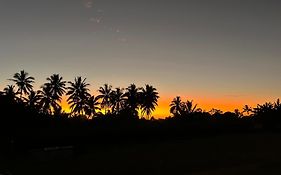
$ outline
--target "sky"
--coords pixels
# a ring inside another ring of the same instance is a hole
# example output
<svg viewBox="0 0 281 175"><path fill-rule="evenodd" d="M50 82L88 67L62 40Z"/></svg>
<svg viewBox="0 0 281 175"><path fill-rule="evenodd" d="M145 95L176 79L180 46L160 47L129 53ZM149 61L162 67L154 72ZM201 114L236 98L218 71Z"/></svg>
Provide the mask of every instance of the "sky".
<svg viewBox="0 0 281 175"><path fill-rule="evenodd" d="M169 103L175 96L181 96L183 100L192 99L203 109L219 108L223 110L233 110L241 107L245 104L253 105L267 101L273 101L281 96L281 82L280 78L281 70L281 1L277 0L23 0L0 0L0 89L11 83L7 79L24 68L32 76L36 78L35 88L39 88L52 73L60 73L67 81L72 80L77 76L86 77L91 86L92 93L97 95L97 89L105 83L111 84L115 87L126 87L133 82L138 86L150 84L157 88L160 96L159 103L155 116L169 116Z"/></svg>

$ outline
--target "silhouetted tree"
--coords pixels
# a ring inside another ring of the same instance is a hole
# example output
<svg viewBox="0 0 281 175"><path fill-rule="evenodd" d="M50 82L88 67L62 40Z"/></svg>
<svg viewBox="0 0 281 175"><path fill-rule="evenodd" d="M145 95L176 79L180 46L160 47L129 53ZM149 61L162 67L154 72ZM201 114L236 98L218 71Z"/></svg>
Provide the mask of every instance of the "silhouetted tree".
<svg viewBox="0 0 281 175"><path fill-rule="evenodd" d="M54 74L47 78L47 81L49 82L45 83L45 86L48 86L50 88L50 92L52 96L53 99L59 101L60 103L61 99L61 96L65 93L66 87L66 81L63 81L63 77L62 77L58 74Z"/></svg>
<svg viewBox="0 0 281 175"><path fill-rule="evenodd" d="M277 99L276 103L275 101L274 104L274 109L277 111L281 111L281 106L280 99Z"/></svg>
<svg viewBox="0 0 281 175"><path fill-rule="evenodd" d="M104 108L105 112L106 115L108 112L108 108L110 107L111 101L110 101L112 93L112 86L107 84L104 84L104 87L100 87L98 91L101 94L97 96L97 98L102 100L101 103L101 107Z"/></svg>
<svg viewBox="0 0 281 175"><path fill-rule="evenodd" d="M252 108L247 105L246 104L243 108L243 110L242 114L245 113L247 113L248 117L253 110L252 109Z"/></svg>
<svg viewBox="0 0 281 175"><path fill-rule="evenodd" d="M255 109L254 107L254 113L253 118L256 120L254 120L257 124L261 124L262 126L262 128L269 129L281 129L281 122L280 103L279 98L275 103L267 102L261 105L259 103Z"/></svg>
<svg viewBox="0 0 281 175"><path fill-rule="evenodd" d="M268 113L270 113L272 110L273 112L274 106L271 102L265 102L267 103L260 105L259 103L257 106L253 111L255 115L260 115Z"/></svg>
<svg viewBox="0 0 281 175"><path fill-rule="evenodd" d="M54 74L52 75L45 80L49 81L46 83L41 87L42 89L39 94L41 94L41 103L42 111L45 113L51 114L52 112L57 114L55 115L57 115L62 111L62 107L60 106L61 100L61 96L65 93L66 85L66 81L63 81L63 78L58 75L60 74Z"/></svg>
<svg viewBox="0 0 281 175"><path fill-rule="evenodd" d="M86 83L86 78L82 80L82 78L80 77L76 77L74 81L75 82L68 82L70 85L71 86L67 88L68 90L66 95L70 95L67 100L68 104L70 104L70 107L72 111L72 113L77 114L83 115L84 111L87 110L87 101L91 95L89 94L89 90L87 87L91 84Z"/></svg>
<svg viewBox="0 0 281 175"><path fill-rule="evenodd" d="M181 115L182 109L182 103L181 98L180 96L176 96L178 97L174 98L170 105L170 114L171 112L174 116L178 116Z"/></svg>
<svg viewBox="0 0 281 175"><path fill-rule="evenodd" d="M68 116L62 109L61 105L58 105L55 109L54 107L53 115L57 117L68 117Z"/></svg>
<svg viewBox="0 0 281 175"><path fill-rule="evenodd" d="M140 103L140 88L137 88L135 84L131 84L130 86L126 88L126 92L125 92L124 96L126 100L125 101L125 106L128 110L131 116L132 114L132 117L137 117L138 115L138 107Z"/></svg>
<svg viewBox="0 0 281 175"><path fill-rule="evenodd" d="M119 88L116 88L116 89L112 91L111 96L111 100L110 98L112 109L112 113L115 114L119 114L119 113L125 106L125 94L123 93L123 89Z"/></svg>
<svg viewBox="0 0 281 175"><path fill-rule="evenodd" d="M23 98L25 103L26 103L26 105L32 109L36 109L40 110L38 109L39 107L40 101L43 97L40 92L41 91L34 92L36 91L31 91L28 96Z"/></svg>
<svg viewBox="0 0 281 175"><path fill-rule="evenodd" d="M39 103L41 108L41 111L45 114L52 114L52 111L55 111L59 109L60 107L60 106L56 99L53 98L53 95L51 91L51 86L50 86L46 84L41 87L43 89L39 91L39 93L41 97L41 99Z"/></svg>
<svg viewBox="0 0 281 175"><path fill-rule="evenodd" d="M211 115L219 115L223 113L224 112L219 109L212 108L209 112Z"/></svg>
<svg viewBox="0 0 281 175"><path fill-rule="evenodd" d="M236 109L235 108L234 113L236 116L236 117L241 118L239 117L243 117L243 113L238 110L240 109Z"/></svg>
<svg viewBox="0 0 281 175"><path fill-rule="evenodd" d="M99 110L101 110L99 106L101 104L98 102L98 98L93 95L94 96L91 96L87 99L86 104L85 113L90 117L88 118L93 117L97 114L98 109Z"/></svg>
<svg viewBox="0 0 281 175"><path fill-rule="evenodd" d="M142 88L141 95L141 105L142 114L145 114L148 120L153 111L155 110L156 106L158 106L157 102L159 97L158 94L157 90L153 86L147 85L146 84L145 88Z"/></svg>
<svg viewBox="0 0 281 175"><path fill-rule="evenodd" d="M5 87L2 93L2 95L6 96L8 100L12 102L12 101L16 101L14 102L18 101L18 100L17 96L18 92L16 92L15 87L14 85L7 85L7 87Z"/></svg>
<svg viewBox="0 0 281 175"><path fill-rule="evenodd" d="M22 99L22 95L25 94L25 95L29 94L30 90L31 92L33 88L34 79L35 81L34 77L28 76L29 74L23 70L18 73L15 73L13 77L13 79L8 79L11 81L15 82L18 88L18 91L20 95L20 99Z"/></svg>
<svg viewBox="0 0 281 175"><path fill-rule="evenodd" d="M199 108L198 110L197 108L197 104L194 105L193 102L193 100L189 101L188 99L186 102L182 102L181 105L182 112L186 115L191 114L197 112L197 110L199 111Z"/></svg>

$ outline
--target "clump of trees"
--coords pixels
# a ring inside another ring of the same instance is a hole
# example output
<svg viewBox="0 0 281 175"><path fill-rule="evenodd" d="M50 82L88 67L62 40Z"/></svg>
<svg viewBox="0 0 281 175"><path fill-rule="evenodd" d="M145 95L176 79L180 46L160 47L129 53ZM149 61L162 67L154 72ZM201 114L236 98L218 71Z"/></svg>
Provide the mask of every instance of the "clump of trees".
<svg viewBox="0 0 281 175"><path fill-rule="evenodd" d="M33 146L39 144L43 145L50 144L56 145L60 143L67 144L81 143L84 139L85 142L94 141L99 142L111 140L132 140L141 139L172 138L180 136L186 136L195 135L202 132L207 134L221 132L268 130L281 130L281 104L279 99L274 103L269 102L252 107L245 105L241 113L238 109L232 112L224 112L218 109L213 109L209 111L205 111L200 108L191 100L182 100L180 96L175 97L170 104L170 111L171 115L163 119L154 120L152 113L158 105L159 95L156 88L150 85L146 85L143 87L137 87L134 83L125 88L113 88L110 84L105 84L98 89L98 94L92 94L89 89L90 85L85 78L79 77L74 78L74 81L66 81L58 74L54 74L47 78L45 83L41 86L39 90L34 90L33 86L35 82L35 78L29 75L26 71L23 70L18 73L14 74L13 78L9 79L13 84L6 86L0 93L0 135L2 139L0 142L0 150L4 150L12 144L17 143L21 147L27 144ZM67 113L63 111L61 104L62 96L67 96L67 102L70 106L71 112Z"/></svg>
<svg viewBox="0 0 281 175"><path fill-rule="evenodd" d="M35 78L29 75L26 71L23 70L14 74L13 78L9 79L13 84L7 86L0 93L0 104L10 104L19 106L24 111L30 111L34 114L48 116L59 116L68 118L92 119L106 116L109 117L131 119L153 119L152 114L158 104L159 94L156 88L148 84L143 87L138 87L134 84L130 84L127 88L113 88L110 84L105 84L98 89L98 94L95 95L90 92L90 85L85 78L79 77L75 77L74 81L66 81L58 74L54 74L46 78L46 82L41 86L39 90L34 90L33 85L35 82ZM281 128L281 104L279 99L273 103L269 102L252 107L245 105L241 112L237 109L232 112L224 112L218 109L213 109L207 112L198 107L192 100L182 100L180 96L176 96L170 103L170 110L171 116L167 117L166 121L174 120L179 121L185 120L189 122L196 122L197 127L205 122L210 125L221 122L225 123L245 122L251 122L256 126L260 126L268 128ZM64 112L61 105L62 97L67 95L67 103L69 104L71 111L69 114Z"/></svg>
<svg viewBox="0 0 281 175"><path fill-rule="evenodd" d="M22 104L28 108L43 114L50 115L59 115L64 113L61 104L62 96L67 95L67 101L71 110L70 117L82 117L91 118L103 115L119 115L125 111L130 117L139 118L138 114L140 110L142 116L149 120L158 103L159 96L156 88L150 85L145 85L145 87L138 87L134 84L129 85L127 88L117 88L113 89L111 85L106 84L98 89L99 95L92 95L89 88L90 84L86 82L86 78L77 77L72 81L66 81L58 74L54 74L47 78L47 82L42 85L40 89L36 91L32 88L35 82L35 78L29 75L26 71L23 70L14 74L13 78L9 80L15 84L9 85L1 92L1 96L6 96L10 101Z"/></svg>

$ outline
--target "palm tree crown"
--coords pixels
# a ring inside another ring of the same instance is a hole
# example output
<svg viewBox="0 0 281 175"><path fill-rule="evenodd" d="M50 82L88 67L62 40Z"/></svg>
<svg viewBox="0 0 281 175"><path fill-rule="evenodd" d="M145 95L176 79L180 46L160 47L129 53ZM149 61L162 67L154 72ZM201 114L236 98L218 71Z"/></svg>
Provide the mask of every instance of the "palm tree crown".
<svg viewBox="0 0 281 175"><path fill-rule="evenodd" d="M125 92L124 96L126 99L125 101L125 105L129 110L132 115L137 116L138 114L138 107L140 103L140 91L141 89L136 87L136 85L135 84L131 84L130 86L126 88L126 92Z"/></svg>
<svg viewBox="0 0 281 175"><path fill-rule="evenodd" d="M259 115L267 113L270 113L272 110L273 112L274 106L275 105L270 102L267 102L261 105L259 103L255 109L254 107L253 113L254 111L255 115Z"/></svg>
<svg viewBox="0 0 281 175"><path fill-rule="evenodd" d="M87 99L86 104L85 113L90 117L94 117L97 113L98 110L100 110L100 106L99 108L100 103L98 102L98 98L93 95L94 96L91 96Z"/></svg>
<svg viewBox="0 0 281 175"><path fill-rule="evenodd" d="M197 104L194 105L193 100L187 100L187 101L182 103L182 109L185 114L191 114L195 112L196 112L198 111L196 110L201 111L201 109L197 108Z"/></svg>
<svg viewBox="0 0 281 175"><path fill-rule="evenodd" d="M110 101L112 93L112 86L107 84L104 84L104 87L100 87L98 91L101 94L96 98L101 99L102 99L101 106L101 107L105 109L105 115L107 112L107 108L111 107L110 106L111 101L110 103Z"/></svg>
<svg viewBox="0 0 281 175"><path fill-rule="evenodd" d="M172 113L174 115L180 115L182 111L182 103L181 98L180 96L176 96L178 97L174 98L170 105L170 113Z"/></svg>
<svg viewBox="0 0 281 175"><path fill-rule="evenodd" d="M252 109L252 108L247 105L246 104L243 108L243 112L241 113L245 113L246 112L248 116L253 110Z"/></svg>
<svg viewBox="0 0 281 175"><path fill-rule="evenodd" d="M39 105L40 101L43 97L40 92L41 91L34 92L36 91L31 91L29 95L28 96L24 98L24 100L27 105L28 106L32 108L34 108Z"/></svg>
<svg viewBox="0 0 281 175"><path fill-rule="evenodd" d="M111 95L111 99L110 99L112 107L112 113L118 114L124 107L125 106L124 102L125 104L125 96L123 92L123 89L119 88L117 88L113 91L112 91Z"/></svg>
<svg viewBox="0 0 281 175"><path fill-rule="evenodd" d="M70 95L67 100L73 113L83 114L87 107L87 101L90 96L92 96L89 94L89 90L87 87L91 84L86 83L86 78L82 80L82 78L80 77L76 77L74 81L75 82L68 82L70 85L71 86L67 88L68 90L66 95Z"/></svg>
<svg viewBox="0 0 281 175"><path fill-rule="evenodd" d="M158 106L157 102L159 97L158 94L157 90L153 86L147 85L146 84L145 88L142 88L141 97L141 104L142 114L146 114L147 118L149 118L152 112L155 110L156 106Z"/></svg>
<svg viewBox="0 0 281 175"><path fill-rule="evenodd" d="M13 77L13 79L8 79L11 81L15 82L18 88L18 91L20 95L21 98L23 94L27 95L31 90L32 92L33 87L34 79L35 81L34 77L28 76L29 74L23 70L18 73L15 73Z"/></svg>
<svg viewBox="0 0 281 175"><path fill-rule="evenodd" d="M61 97L65 92L66 86L65 88L66 84L66 81L63 81L63 77L62 77L58 74L54 74L47 78L48 79L46 80L50 82L45 83L45 86L49 86L50 89L49 89L53 99L56 100L61 101Z"/></svg>
<svg viewBox="0 0 281 175"><path fill-rule="evenodd" d="M60 108L60 105L56 102L58 101L53 98L53 94L51 92L51 86L44 84L41 88L43 89L39 91L39 93L41 97L41 99L39 103L41 108L41 111L46 114L51 114L53 109L55 111Z"/></svg>
<svg viewBox="0 0 281 175"><path fill-rule="evenodd" d="M13 85L7 85L9 86L5 87L2 93L2 95L5 95L8 99L12 101L16 101L18 100L17 96L18 92L15 91L15 86Z"/></svg>

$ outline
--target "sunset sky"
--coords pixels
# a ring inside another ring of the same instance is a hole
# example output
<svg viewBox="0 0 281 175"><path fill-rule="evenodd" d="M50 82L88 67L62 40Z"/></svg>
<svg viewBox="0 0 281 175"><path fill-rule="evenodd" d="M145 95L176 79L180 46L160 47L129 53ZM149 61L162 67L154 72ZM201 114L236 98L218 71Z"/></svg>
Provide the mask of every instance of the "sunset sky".
<svg viewBox="0 0 281 175"><path fill-rule="evenodd" d="M105 83L109 83L115 87L126 87L133 82L139 87L148 84L155 86L160 94L159 107L153 115L158 116L169 116L169 103L176 96L181 96L183 100L192 99L203 109L219 108L223 110L233 110L241 107L245 104L253 105L267 101L274 101L281 96L281 1L277 0L0 0L0 88L3 89L6 85L11 83L7 79L12 77L14 73L24 69L36 78L35 88L39 88L52 73L59 73L68 81L73 80L76 75L86 77L91 86L92 93L97 95L97 89Z"/></svg>

